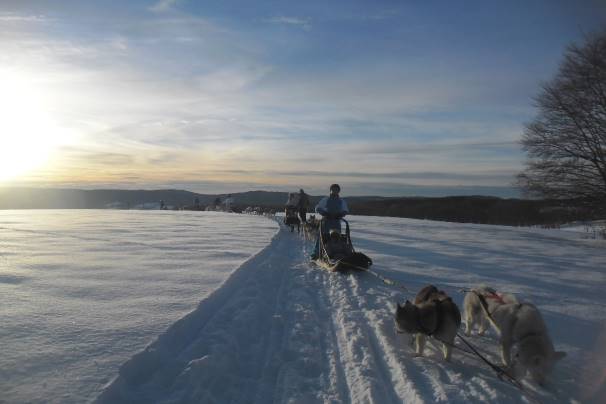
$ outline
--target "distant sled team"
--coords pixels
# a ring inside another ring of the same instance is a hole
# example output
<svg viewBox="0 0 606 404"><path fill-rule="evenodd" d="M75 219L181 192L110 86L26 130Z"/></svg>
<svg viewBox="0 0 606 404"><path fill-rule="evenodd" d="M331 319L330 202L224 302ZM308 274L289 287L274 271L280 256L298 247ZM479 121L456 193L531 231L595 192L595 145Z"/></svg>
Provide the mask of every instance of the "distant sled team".
<svg viewBox="0 0 606 404"><path fill-rule="evenodd" d="M489 323L498 334L502 362L506 370L517 379L528 376L539 385L544 385L546 378L551 372L556 362L567 354L555 350L542 317L536 306L529 303L519 303L514 295L507 293L498 293L495 289L482 285L470 290L464 298L465 332L467 336L471 335L473 329L477 327L479 335L484 335ZM455 303L444 292L429 284L417 294L414 303L407 301L402 305L398 304L395 315L396 328L398 332L411 334L415 338L417 355L423 355L425 338L432 337L443 344L444 360L450 360L451 352L461 321L461 316Z"/></svg>
<svg viewBox="0 0 606 404"><path fill-rule="evenodd" d="M309 197L301 188L299 193L289 193L285 208L285 216L284 221L285 225L289 226L292 233L296 225L297 233L301 233L301 223L305 224L307 221L306 214L309 204Z"/></svg>

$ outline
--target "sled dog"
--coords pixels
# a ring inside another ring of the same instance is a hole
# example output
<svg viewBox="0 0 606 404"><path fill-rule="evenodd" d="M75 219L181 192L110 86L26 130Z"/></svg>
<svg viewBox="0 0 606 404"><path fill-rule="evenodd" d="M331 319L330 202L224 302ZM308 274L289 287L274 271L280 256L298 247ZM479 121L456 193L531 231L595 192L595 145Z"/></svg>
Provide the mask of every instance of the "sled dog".
<svg viewBox="0 0 606 404"><path fill-rule="evenodd" d="M465 296L464 301L465 324L466 322L465 333L469 337L473 328L477 326L479 335L483 335L489 326L489 320L482 308L480 298L483 298L487 305L488 312L492 313L496 307L505 304L518 303L517 297L510 293L499 293L494 289L484 285L480 285L470 290Z"/></svg>
<svg viewBox="0 0 606 404"><path fill-rule="evenodd" d="M454 340L461 322L461 316L457 305L443 291L439 291L434 285L428 285L417 294L414 303L406 301L404 305L398 304L395 316L396 328L398 332L407 333L414 336L416 343L416 355L423 356L426 336L432 336L442 343L443 356L446 361L450 360Z"/></svg>
<svg viewBox="0 0 606 404"><path fill-rule="evenodd" d="M488 311L488 304L481 302L481 306L490 322L500 335L501 355L503 363L513 373L514 377L523 377L528 374L533 381L540 385L544 385L546 377L552 370L556 362L566 356L565 352L555 351L553 344L548 334L547 329L540 313L536 307L529 303L511 303L499 305L491 312Z"/></svg>
<svg viewBox="0 0 606 404"><path fill-rule="evenodd" d="M306 238L310 240L314 240L317 236L319 227L319 222L316 220L314 215L311 215L309 219L303 225L304 234Z"/></svg>

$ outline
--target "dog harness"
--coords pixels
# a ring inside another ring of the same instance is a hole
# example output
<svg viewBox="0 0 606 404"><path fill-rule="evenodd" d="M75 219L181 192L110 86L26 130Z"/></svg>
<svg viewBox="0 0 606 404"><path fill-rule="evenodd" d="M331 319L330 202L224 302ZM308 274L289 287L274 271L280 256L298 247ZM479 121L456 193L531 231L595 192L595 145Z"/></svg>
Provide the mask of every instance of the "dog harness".
<svg viewBox="0 0 606 404"><path fill-rule="evenodd" d="M500 304L506 304L506 303L503 299L502 295L500 295L495 292L494 293L486 294L488 295L484 296L485 298L495 300Z"/></svg>
<svg viewBox="0 0 606 404"><path fill-rule="evenodd" d="M417 316L417 326L421 333L426 335L428 336L432 336L439 328L442 320L443 314L443 312L441 308L441 301L436 299L432 301L435 303L436 311L436 327L432 330L431 331L427 329L421 324L419 316Z"/></svg>
<svg viewBox="0 0 606 404"><path fill-rule="evenodd" d="M473 292L478 298L486 313L491 321L494 322L494 320L488 308L488 305L486 301L486 297L483 295L474 290L473 291Z"/></svg>

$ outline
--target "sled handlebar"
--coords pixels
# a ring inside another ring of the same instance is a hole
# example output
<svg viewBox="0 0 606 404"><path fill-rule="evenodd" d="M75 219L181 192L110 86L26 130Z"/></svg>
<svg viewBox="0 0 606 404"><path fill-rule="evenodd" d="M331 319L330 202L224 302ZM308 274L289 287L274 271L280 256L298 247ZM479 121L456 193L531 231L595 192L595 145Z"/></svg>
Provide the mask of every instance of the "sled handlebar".
<svg viewBox="0 0 606 404"><path fill-rule="evenodd" d="M345 230L345 234L347 237L348 243L352 244L351 243L350 230L349 222L345 219L341 217L341 218L338 219L339 220L345 222L346 226ZM325 234L324 227L327 220L337 220L337 219L326 219L328 218L323 217L320 222L320 232L321 234Z"/></svg>

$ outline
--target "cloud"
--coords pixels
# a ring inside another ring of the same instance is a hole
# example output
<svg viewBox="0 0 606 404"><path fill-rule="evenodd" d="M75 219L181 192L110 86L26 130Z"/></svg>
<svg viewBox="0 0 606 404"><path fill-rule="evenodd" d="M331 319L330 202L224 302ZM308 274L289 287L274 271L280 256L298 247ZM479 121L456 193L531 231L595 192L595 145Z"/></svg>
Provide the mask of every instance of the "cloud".
<svg viewBox="0 0 606 404"><path fill-rule="evenodd" d="M504 185L512 183L517 171L509 169L495 169L480 173L459 171L461 172L427 172L417 171L389 172L335 171L303 170L296 171L280 170L260 170L218 169L213 174L230 175L244 177L255 177L288 178L294 181L312 181L316 183L328 177L346 179L359 182L374 183L382 181L394 184L400 183L409 185L413 184L458 185L468 185L497 184Z"/></svg>
<svg viewBox="0 0 606 404"><path fill-rule="evenodd" d="M93 165L99 165L103 166L108 165L129 165L134 163L134 158L132 155L124 153L95 151L84 149L80 147L64 146L59 148L59 153L61 154L63 159L71 159L75 161L86 161Z"/></svg>
<svg viewBox="0 0 606 404"><path fill-rule="evenodd" d="M284 16L276 16L266 19L265 21L272 24L285 25L299 27L305 30L310 30L312 26L311 23L311 19L307 18L294 17Z"/></svg>
<svg viewBox="0 0 606 404"><path fill-rule="evenodd" d="M51 19L44 15L28 15L13 13L0 13L0 22L7 23L45 23L51 21Z"/></svg>
<svg viewBox="0 0 606 404"><path fill-rule="evenodd" d="M149 10L158 13L165 12L170 10L174 8L175 6L180 0L160 0L150 7L149 6Z"/></svg>
<svg viewBox="0 0 606 404"><path fill-rule="evenodd" d="M400 155L413 154L417 155L422 154L436 155L438 153L451 153L455 152L460 153L483 153L518 150L520 145L515 141L496 142L463 142L443 142L419 144L394 144L391 142L386 142L382 144L364 143L360 143L350 146L346 146L348 151L352 153L365 154L396 154Z"/></svg>
<svg viewBox="0 0 606 404"><path fill-rule="evenodd" d="M328 174L333 177L343 177L363 179L363 178L374 179L385 179L408 180L412 179L419 180L442 180L449 181L453 180L458 181L471 181L476 182L502 180L510 181L516 172L471 173L435 172L376 172L372 173L366 172L334 172L329 174L325 172L317 171L302 171L300 172L283 172L274 174L285 176L298 176L305 177L309 176L324 177Z"/></svg>

